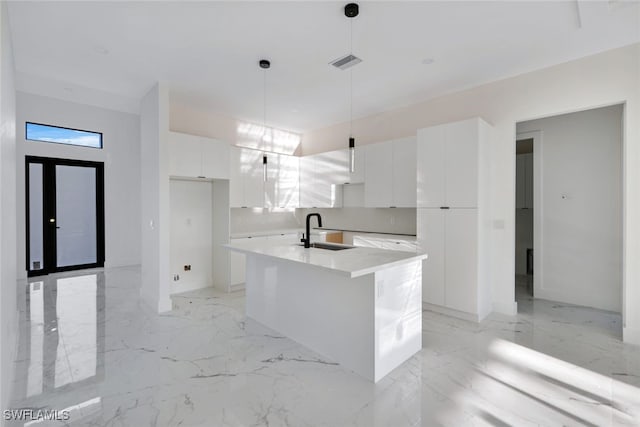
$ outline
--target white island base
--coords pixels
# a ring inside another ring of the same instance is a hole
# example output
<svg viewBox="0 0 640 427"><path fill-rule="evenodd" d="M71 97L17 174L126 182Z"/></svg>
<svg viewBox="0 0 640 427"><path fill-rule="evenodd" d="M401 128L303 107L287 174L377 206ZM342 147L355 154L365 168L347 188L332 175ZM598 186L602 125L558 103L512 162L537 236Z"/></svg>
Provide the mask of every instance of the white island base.
<svg viewBox="0 0 640 427"><path fill-rule="evenodd" d="M376 382L412 356L422 348L422 314L421 307L422 279L422 261L414 257L357 277L351 274L275 257L258 254L247 251L246 270L246 315L255 320L372 381Z"/></svg>

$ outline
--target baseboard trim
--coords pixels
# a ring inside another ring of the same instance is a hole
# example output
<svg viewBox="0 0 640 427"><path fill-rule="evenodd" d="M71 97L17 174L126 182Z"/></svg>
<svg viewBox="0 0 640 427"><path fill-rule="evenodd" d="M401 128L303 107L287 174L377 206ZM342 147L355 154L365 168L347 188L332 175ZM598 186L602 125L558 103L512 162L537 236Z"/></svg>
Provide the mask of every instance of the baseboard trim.
<svg viewBox="0 0 640 427"><path fill-rule="evenodd" d="M626 344L631 344L640 346L640 329L631 328L627 327L623 327L623 342Z"/></svg>
<svg viewBox="0 0 640 427"><path fill-rule="evenodd" d="M517 315L517 302L513 301L509 302L510 301L493 301L493 311L502 314L513 316Z"/></svg>
<svg viewBox="0 0 640 427"><path fill-rule="evenodd" d="M228 291L229 293L234 292L241 291L245 290L245 283L239 283L241 284L230 285L228 289Z"/></svg>
<svg viewBox="0 0 640 427"><path fill-rule="evenodd" d="M465 320L473 322L478 322L482 321L485 316L481 316L478 314L469 313L453 309L446 307L423 302L422 305L424 310L426 310Z"/></svg>

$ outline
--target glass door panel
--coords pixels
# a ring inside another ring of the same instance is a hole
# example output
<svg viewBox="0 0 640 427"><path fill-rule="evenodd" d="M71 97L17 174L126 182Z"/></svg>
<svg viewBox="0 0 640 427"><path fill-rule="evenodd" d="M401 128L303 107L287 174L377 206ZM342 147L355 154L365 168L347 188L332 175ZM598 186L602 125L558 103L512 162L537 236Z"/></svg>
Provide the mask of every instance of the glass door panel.
<svg viewBox="0 0 640 427"><path fill-rule="evenodd" d="M57 267L63 267L93 264L97 263L97 226L96 203L96 167L56 165L56 241Z"/></svg>
<svg viewBox="0 0 640 427"><path fill-rule="evenodd" d="M43 206L44 194L43 183L44 165L41 163L29 163L28 172L28 178L29 228L29 246L30 248L28 262L28 267L30 271L36 271L44 269L44 232L43 225L44 215Z"/></svg>

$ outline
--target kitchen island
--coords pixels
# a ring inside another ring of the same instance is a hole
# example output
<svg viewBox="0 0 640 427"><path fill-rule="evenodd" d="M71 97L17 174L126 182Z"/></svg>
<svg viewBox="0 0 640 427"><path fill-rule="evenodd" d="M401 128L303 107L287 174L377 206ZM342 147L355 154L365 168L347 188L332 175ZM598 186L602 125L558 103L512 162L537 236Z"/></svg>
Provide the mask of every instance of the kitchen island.
<svg viewBox="0 0 640 427"><path fill-rule="evenodd" d="M250 242L225 245L227 249L246 254L246 316L296 341L368 379L375 383L422 348L422 261L428 255L372 248L351 247L341 250L333 250L287 243Z"/></svg>

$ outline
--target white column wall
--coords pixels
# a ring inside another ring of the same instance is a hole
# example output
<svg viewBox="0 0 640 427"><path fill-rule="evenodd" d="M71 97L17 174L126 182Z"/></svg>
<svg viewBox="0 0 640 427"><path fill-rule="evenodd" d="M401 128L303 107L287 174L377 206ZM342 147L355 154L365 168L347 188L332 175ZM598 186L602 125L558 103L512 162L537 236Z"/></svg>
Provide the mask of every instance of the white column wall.
<svg viewBox="0 0 640 427"><path fill-rule="evenodd" d="M162 312L171 310L170 289L170 214L168 159L169 102L168 87L163 83L158 83L142 98L140 115L141 133L141 217L142 239L142 275L141 298L154 311Z"/></svg>

